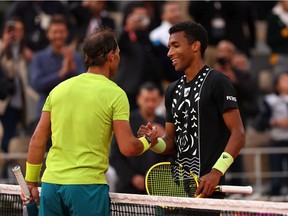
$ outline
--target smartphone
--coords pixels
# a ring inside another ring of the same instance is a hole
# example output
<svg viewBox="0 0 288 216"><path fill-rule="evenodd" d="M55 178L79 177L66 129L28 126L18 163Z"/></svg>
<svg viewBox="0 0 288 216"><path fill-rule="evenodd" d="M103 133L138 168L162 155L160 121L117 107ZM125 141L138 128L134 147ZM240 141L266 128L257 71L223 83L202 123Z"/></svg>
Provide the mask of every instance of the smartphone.
<svg viewBox="0 0 288 216"><path fill-rule="evenodd" d="M6 25L8 33L9 32L13 32L15 29L15 22L13 21L7 21L5 25Z"/></svg>
<svg viewBox="0 0 288 216"><path fill-rule="evenodd" d="M148 26L150 23L150 19L146 16L135 16L134 20L140 24L142 26Z"/></svg>

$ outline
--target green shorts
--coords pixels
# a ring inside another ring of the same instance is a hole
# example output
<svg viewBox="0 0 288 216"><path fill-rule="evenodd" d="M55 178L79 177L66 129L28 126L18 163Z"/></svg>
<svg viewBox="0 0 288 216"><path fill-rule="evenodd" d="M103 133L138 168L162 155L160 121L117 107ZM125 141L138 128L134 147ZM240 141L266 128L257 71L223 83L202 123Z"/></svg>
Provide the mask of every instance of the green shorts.
<svg viewBox="0 0 288 216"><path fill-rule="evenodd" d="M42 183L39 216L57 216L61 215L74 216L110 216L110 206L109 189L108 185L101 184L77 185L62 185L46 183Z"/></svg>

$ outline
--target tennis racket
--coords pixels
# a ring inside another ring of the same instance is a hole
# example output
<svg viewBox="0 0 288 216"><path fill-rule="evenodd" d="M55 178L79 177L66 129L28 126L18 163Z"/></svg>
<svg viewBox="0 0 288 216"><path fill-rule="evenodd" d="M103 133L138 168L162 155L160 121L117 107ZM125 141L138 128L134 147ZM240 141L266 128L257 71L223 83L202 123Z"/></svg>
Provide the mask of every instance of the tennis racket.
<svg viewBox="0 0 288 216"><path fill-rule="evenodd" d="M18 165L13 168L12 169L13 172L21 189L21 190L25 197L26 201L24 202L23 209L23 216L37 216L38 214L38 208L36 202L30 202L29 199L31 195L31 194L28 188L25 180L21 171L21 169L19 165Z"/></svg>
<svg viewBox="0 0 288 216"><path fill-rule="evenodd" d="M164 196L189 197L195 197L195 193L200 182L200 179L192 172L184 167L180 164L175 164L168 162L162 162L154 165L149 169L145 177L145 186L146 190L149 195ZM237 186L223 185L219 185L215 187L215 191L226 193L251 194L253 190L251 186Z"/></svg>

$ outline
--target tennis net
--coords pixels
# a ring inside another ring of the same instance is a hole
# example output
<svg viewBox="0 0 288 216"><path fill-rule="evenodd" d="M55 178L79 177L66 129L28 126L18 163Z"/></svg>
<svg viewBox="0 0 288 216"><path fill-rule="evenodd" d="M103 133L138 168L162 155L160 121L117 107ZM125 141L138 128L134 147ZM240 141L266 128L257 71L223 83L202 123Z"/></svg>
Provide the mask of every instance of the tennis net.
<svg viewBox="0 0 288 216"><path fill-rule="evenodd" d="M154 196L130 194L110 193L111 207L111 215L114 216L162 216L166 215L197 216L258 216L288 216L288 203L282 202L253 201L241 200L230 200L226 199L222 200L218 199L206 199L188 198L174 197ZM0 216L18 216L22 215L22 202L19 195L20 193L20 186L14 185L0 184Z"/></svg>

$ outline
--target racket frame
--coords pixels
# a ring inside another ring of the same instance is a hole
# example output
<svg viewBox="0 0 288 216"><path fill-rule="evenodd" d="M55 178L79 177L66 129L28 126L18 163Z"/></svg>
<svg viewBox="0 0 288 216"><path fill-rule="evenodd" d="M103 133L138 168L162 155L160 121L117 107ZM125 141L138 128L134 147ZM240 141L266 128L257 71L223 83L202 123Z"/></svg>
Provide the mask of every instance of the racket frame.
<svg viewBox="0 0 288 216"><path fill-rule="evenodd" d="M149 181L151 172L157 167L162 166L170 166L170 169L172 165L178 169L182 170L189 176L193 178L196 184L196 190L199 185L200 181L200 180L197 175L196 175L191 171L185 167L181 164L174 163L168 162L161 162L156 164L155 164L152 166L150 168L146 173L145 178L145 188L148 195L153 195L149 189ZM171 171L171 179L173 175ZM188 195L187 197L189 197Z"/></svg>
<svg viewBox="0 0 288 216"><path fill-rule="evenodd" d="M197 187L198 187L200 182L200 178L191 171L183 166L182 164L178 164L169 162L159 162L161 163L154 164L147 172L145 176L145 188L148 195L153 195L149 189L149 176L153 169L154 169L159 166L176 166L182 169L194 179L196 183ZM219 192L235 194L252 194L253 192L253 188L250 186L242 186L224 185L218 185L215 187L215 191ZM196 197L201 197L201 194Z"/></svg>

